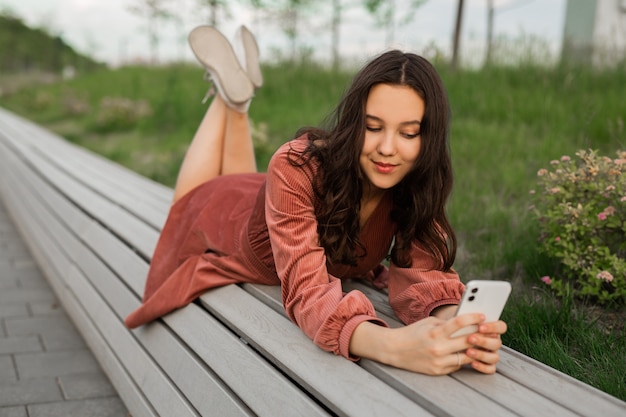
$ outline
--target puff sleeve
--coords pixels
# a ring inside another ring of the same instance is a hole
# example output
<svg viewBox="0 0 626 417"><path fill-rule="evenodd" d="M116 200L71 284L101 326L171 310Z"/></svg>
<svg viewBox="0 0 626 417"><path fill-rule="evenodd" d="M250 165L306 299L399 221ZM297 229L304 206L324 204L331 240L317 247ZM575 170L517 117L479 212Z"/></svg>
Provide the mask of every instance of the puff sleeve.
<svg viewBox="0 0 626 417"><path fill-rule="evenodd" d="M355 290L344 295L340 279L328 274L325 252L319 243L314 205L315 201L313 186L316 168L309 163L301 166L295 166L289 160L292 147L303 147L307 141L295 141L283 145L272 158L268 166L265 209L269 235L277 273L281 283L283 305L289 318L294 322L321 348L352 360L358 360L349 354L349 344L354 329L364 321L371 321L386 327L385 322L377 318L374 307L364 294Z"/></svg>
<svg viewBox="0 0 626 417"><path fill-rule="evenodd" d="M458 304L465 287L455 271L445 272L435 269L435 262L431 254L414 242L411 249L412 266L408 268L401 268L391 263L389 273L389 303L400 320L406 325L422 319L428 317L435 308L444 305Z"/></svg>

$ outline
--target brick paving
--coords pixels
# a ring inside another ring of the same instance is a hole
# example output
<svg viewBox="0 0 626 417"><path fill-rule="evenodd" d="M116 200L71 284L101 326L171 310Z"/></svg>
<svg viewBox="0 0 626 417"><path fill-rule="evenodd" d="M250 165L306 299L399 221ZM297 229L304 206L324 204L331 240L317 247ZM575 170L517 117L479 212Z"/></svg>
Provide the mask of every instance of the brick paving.
<svg viewBox="0 0 626 417"><path fill-rule="evenodd" d="M53 291L41 273L10 218L0 198L0 417L126 417L130 415L96 360L58 301Z"/></svg>

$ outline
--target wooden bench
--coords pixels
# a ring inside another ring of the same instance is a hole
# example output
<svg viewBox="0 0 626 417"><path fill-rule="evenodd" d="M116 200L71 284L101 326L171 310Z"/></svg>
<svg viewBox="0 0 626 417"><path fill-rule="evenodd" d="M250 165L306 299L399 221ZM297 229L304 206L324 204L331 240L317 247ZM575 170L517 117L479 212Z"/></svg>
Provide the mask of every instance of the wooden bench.
<svg viewBox="0 0 626 417"><path fill-rule="evenodd" d="M626 416L625 403L508 348L503 349L497 375L484 376L466 368L449 376L431 377L391 368L368 360L353 363L318 349L283 313L279 288L255 285L229 286L209 291L192 304L144 327L131 331L124 326L123 319L139 305L150 257L169 207L172 191L112 162L73 145L30 122L0 108L0 195L46 276L133 416L325 416L330 415L353 416L514 416ZM388 321L397 325L382 293L362 287Z"/></svg>

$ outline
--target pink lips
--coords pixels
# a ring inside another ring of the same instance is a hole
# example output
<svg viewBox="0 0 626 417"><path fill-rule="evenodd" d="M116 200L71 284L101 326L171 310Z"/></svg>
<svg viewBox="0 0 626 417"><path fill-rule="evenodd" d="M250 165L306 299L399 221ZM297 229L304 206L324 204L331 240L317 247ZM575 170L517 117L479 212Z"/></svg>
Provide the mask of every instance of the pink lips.
<svg viewBox="0 0 626 417"><path fill-rule="evenodd" d="M397 165L391 164L377 162L373 162L375 167L378 172L384 174L388 174L392 172L396 166Z"/></svg>

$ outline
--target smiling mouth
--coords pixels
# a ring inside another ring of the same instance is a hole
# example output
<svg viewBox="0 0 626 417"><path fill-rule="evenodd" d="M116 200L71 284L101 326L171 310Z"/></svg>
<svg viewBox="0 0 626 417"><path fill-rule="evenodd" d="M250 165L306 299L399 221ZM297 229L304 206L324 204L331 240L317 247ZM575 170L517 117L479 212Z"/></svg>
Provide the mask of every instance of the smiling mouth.
<svg viewBox="0 0 626 417"><path fill-rule="evenodd" d="M397 165L392 164L376 162L373 162L375 167L378 172L383 173L389 173L393 171L396 166Z"/></svg>

